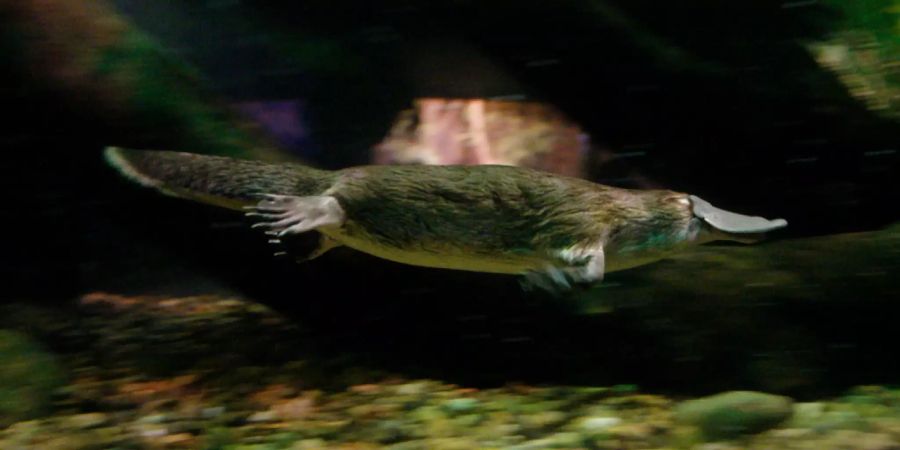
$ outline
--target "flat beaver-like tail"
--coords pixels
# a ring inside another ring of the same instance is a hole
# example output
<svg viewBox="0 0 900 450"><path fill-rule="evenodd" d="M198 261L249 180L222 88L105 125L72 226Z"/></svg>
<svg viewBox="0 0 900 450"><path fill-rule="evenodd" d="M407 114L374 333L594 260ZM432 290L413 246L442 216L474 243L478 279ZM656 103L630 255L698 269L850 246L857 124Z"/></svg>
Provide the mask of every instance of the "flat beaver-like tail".
<svg viewBox="0 0 900 450"><path fill-rule="evenodd" d="M301 195L318 195L329 187L333 177L332 173L297 164L272 164L256 161L236 159L225 157L166 151L145 151L108 147L105 151L105 159L123 175L141 185L154 188L166 194L227 208L236 209L257 201L259 194Z"/></svg>

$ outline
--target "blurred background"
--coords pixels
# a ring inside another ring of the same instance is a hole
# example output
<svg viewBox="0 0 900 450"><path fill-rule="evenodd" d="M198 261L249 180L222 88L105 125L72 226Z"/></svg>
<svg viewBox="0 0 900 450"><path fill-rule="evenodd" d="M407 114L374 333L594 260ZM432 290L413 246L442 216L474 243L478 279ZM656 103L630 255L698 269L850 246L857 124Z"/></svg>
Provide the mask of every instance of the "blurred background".
<svg viewBox="0 0 900 450"><path fill-rule="evenodd" d="M368 383L388 372L484 389L516 382L555 386L635 385L675 395L700 395L731 389L759 389L807 399L843 392L855 384L896 384L900 371L896 350L900 287L893 277L900 263L898 164L900 153L900 4L896 0L730 1L569 0L550 3L535 1L156 1L2 0L0 4L0 95L5 201L3 328L28 332L50 350L67 356L68 380L73 378L71 357L98 342L84 335L85 304L128 304L127 298L236 298L274 310L302 333L279 347L229 334L170 336L139 319L132 326L108 325L124 319L114 314L99 328L134 339L126 355L119 346L93 348L92 364L109 371L152 358L138 373L160 377L197 369L197 359L219 347L234 359L212 361L211 370L242 365L278 366L297 358ZM277 257L240 215L159 195L125 182L101 160L106 145L195 152L274 161L300 161L329 170L359 164L518 164L622 187L663 188L692 193L728 210L789 220L790 226L759 246L713 245L643 268L609 275L602 285L562 294L523 292L514 277L405 267L341 248L303 266ZM326 375L320 386L353 384Z"/></svg>

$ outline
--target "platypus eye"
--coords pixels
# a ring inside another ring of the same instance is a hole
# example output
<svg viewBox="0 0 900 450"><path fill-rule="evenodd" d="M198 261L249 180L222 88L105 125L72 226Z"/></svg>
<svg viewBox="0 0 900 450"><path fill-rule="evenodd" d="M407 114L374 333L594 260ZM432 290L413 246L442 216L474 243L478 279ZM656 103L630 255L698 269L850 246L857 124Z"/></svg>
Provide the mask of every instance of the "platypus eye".
<svg viewBox="0 0 900 450"><path fill-rule="evenodd" d="M667 204L674 204L686 206L690 205L690 201L687 195L678 193L674 193L664 196L663 201Z"/></svg>

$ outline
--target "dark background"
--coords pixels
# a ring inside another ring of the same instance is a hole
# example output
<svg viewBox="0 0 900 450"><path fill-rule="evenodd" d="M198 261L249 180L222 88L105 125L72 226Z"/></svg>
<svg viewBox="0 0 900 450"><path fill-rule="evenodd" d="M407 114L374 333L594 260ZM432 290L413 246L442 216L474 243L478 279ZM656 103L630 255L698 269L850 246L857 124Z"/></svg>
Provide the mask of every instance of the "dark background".
<svg viewBox="0 0 900 450"><path fill-rule="evenodd" d="M370 147L383 137L396 113L418 96L510 96L554 103L589 132L596 147L622 156L590 168L591 179L621 186L635 186L634 171L662 187L694 193L725 209L788 219L791 226L774 238L789 239L878 229L898 220L898 123L876 115L850 97L833 75L819 68L799 42L823 36L840 15L827 7L783 8L781 2L658 2L654 1L568 2L377 2L147 2L115 1L121 12L178 56L198 67L212 90L232 101L302 99L314 151L298 150L322 167L335 168L367 162ZM511 277L410 268L340 249L302 267L270 256L272 250L234 214L148 192L125 182L103 164L100 153L117 124L98 122L82 104L69 104L55 93L34 87L28 74L13 66L0 68L0 100L10 115L3 121L4 185L9 197L2 214L7 225L3 269L8 298L61 304L92 290L173 295L203 292L240 293L284 311L315 331L323 355L347 354L352 362L487 386L517 380L562 383L636 382L665 389L706 391L729 386L766 386L765 380L742 369L741 355L757 351L737 338L719 348L698 350L695 360L678 360L669 352L671 336L647 331L646 314L633 308L606 315L578 315L569 300L522 292ZM866 298L878 305L825 313L811 305L780 313L785 327L825 323L863 351L851 361L817 362L811 381L787 386L798 391L861 382L896 381L897 369L882 344L897 337L887 332L900 310L886 298ZM639 280L641 272L609 277Z"/></svg>

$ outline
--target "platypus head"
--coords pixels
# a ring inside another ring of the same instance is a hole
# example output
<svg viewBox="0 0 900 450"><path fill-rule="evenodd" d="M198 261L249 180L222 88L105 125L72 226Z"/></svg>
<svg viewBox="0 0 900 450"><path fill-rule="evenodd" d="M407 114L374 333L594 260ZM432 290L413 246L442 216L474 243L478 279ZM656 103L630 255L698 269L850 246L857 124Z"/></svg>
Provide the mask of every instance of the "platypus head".
<svg viewBox="0 0 900 450"><path fill-rule="evenodd" d="M686 244L701 244L709 242L726 240L747 243L759 241L765 237L765 233L785 226L787 222L782 219L770 220L733 213L715 207L697 196L666 190L646 190L639 193L640 202L621 201L626 219L612 232L610 241L614 246L632 251L650 252L657 251L665 251Z"/></svg>
<svg viewBox="0 0 900 450"><path fill-rule="evenodd" d="M756 242L764 238L766 233L787 226L787 221L781 218L772 220L757 216L746 216L717 208L704 200L694 195L690 195L686 197L690 205L692 216L690 227L695 227L693 239L699 243L723 240L727 240L748 243Z"/></svg>
<svg viewBox="0 0 900 450"><path fill-rule="evenodd" d="M728 240L749 243L762 239L764 233L786 226L787 222L783 219L769 220L759 217L746 216L718 209L696 196L664 190L637 191L638 195L618 198L617 226L612 227L604 245L607 271L624 269L641 265L663 258L672 251L682 246L722 240Z"/></svg>

